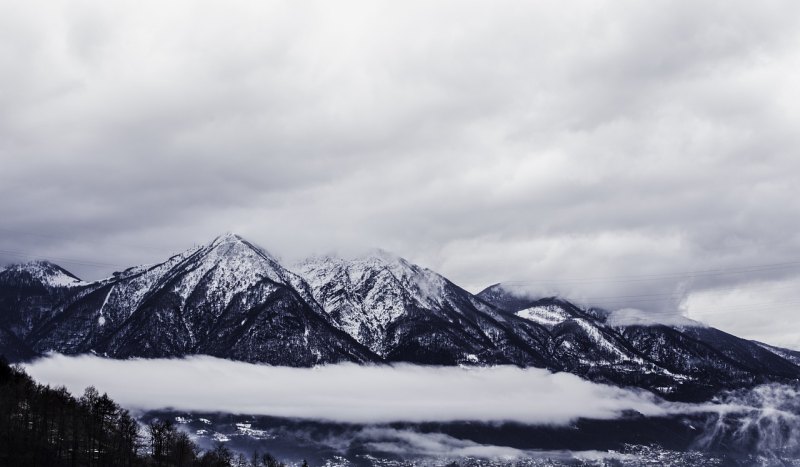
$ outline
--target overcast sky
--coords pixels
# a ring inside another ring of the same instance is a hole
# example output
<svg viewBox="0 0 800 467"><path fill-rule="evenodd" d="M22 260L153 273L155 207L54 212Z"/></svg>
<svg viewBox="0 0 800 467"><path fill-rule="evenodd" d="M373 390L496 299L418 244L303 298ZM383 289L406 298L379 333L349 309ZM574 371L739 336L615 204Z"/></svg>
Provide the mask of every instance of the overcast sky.
<svg viewBox="0 0 800 467"><path fill-rule="evenodd" d="M613 308L632 307L656 314L682 313L743 336L800 348L800 153L800 3L792 1L504 2L274 2L130 1L41 2L1 1L0 5L0 263L47 257L89 280L130 265L154 261L233 230L290 262L308 254L382 247L439 272L473 292L500 280L536 294L558 293Z"/></svg>

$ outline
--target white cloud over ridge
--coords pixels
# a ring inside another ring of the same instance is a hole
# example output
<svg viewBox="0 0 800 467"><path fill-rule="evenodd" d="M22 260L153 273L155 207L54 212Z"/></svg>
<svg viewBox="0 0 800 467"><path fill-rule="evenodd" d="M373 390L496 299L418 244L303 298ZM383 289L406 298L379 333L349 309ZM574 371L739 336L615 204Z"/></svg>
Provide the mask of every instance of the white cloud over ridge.
<svg viewBox="0 0 800 467"><path fill-rule="evenodd" d="M578 418L613 419L630 410L649 415L662 415L668 413L652 394L592 383L567 373L552 374L542 369L522 369L510 366L482 368L428 367L403 364L388 366L366 366L343 364L306 368L276 367L237 362L205 356L188 357L184 359L114 360L93 356L75 356L51 355L26 365L27 372L40 382L65 386L74 394L81 394L89 384L108 394L124 407L134 410L149 410L169 408L188 411L209 411L360 423L447 421L465 420L491 422L511 421L529 424L565 425Z"/></svg>
<svg viewBox="0 0 800 467"><path fill-rule="evenodd" d="M638 309L632 308L623 308L611 312L608 317L606 323L610 326L645 326L662 325L675 326L698 327L705 327L705 324L688 318L679 314L670 313L666 314L656 313L648 313Z"/></svg>

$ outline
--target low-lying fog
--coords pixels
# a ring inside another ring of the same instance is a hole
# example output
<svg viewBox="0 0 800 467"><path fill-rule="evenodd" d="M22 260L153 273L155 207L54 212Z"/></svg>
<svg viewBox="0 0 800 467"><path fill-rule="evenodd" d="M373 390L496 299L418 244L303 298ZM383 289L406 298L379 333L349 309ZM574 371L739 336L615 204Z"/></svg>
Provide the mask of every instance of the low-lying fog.
<svg viewBox="0 0 800 467"><path fill-rule="evenodd" d="M62 385L77 396L89 385L107 393L121 405L146 418L157 412L179 420L188 420L184 414L215 413L222 417L211 425L192 426L201 415L189 415L196 421L181 426L202 442L224 439L245 450L257 446L291 455L291 447L302 447L303 456L314 446L321 462L330 454L356 458L360 455L440 456L502 458L552 457L553 450L590 453L598 449L610 455L622 448L629 454L637 449L656 449L652 455L661 460L666 449L679 454L675 465L689 465L686 456L700 455L697 465L707 465L707 455L765 456L769 459L800 459L800 393L797 386L771 384L722 394L706 404L669 403L643 390L621 388L593 383L570 374L508 366L486 367L433 367L404 364L375 366L343 364L306 368L277 367L198 356L179 359L115 360L92 356L66 356L54 354L25 365L29 374L42 383ZM224 414L239 414L229 421Z"/></svg>
<svg viewBox="0 0 800 467"><path fill-rule="evenodd" d="M445 421L464 420L487 421L512 421L531 424L566 424L578 418L611 419L630 409L646 415L663 415L667 410L649 393L596 384L567 373L554 374L542 369L507 366L476 368L419 366L406 364L375 366L341 364L307 368L278 367L225 360L206 356L195 356L182 359L116 360L90 356L51 355L27 365L27 372L40 382L64 386L74 394L80 395L86 386L93 385L128 409L149 410L168 408L187 411L214 411L359 423Z"/></svg>

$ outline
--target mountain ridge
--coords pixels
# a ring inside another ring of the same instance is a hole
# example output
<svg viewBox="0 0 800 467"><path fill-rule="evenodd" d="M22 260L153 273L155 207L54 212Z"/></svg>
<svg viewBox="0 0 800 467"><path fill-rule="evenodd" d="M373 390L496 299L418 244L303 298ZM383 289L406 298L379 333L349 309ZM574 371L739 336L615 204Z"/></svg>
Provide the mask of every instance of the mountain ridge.
<svg viewBox="0 0 800 467"><path fill-rule="evenodd" d="M147 357L177 357L200 354L273 365L304 366L341 362L370 363L404 362L431 365L488 365L509 364L569 372L598 382L641 387L674 399L704 399L721 389L749 386L766 381L800 380L800 367L792 352L744 340L712 328L652 324L619 325L604 309L580 307L560 298L531 298L510 293L497 283L474 295L439 274L380 249L349 260L331 255L306 259L290 270L268 251L231 232L173 256L161 263L129 268L98 281L84 282L54 263L42 262L0 270L0 352L19 361L52 351L68 354L92 353L113 358Z"/></svg>

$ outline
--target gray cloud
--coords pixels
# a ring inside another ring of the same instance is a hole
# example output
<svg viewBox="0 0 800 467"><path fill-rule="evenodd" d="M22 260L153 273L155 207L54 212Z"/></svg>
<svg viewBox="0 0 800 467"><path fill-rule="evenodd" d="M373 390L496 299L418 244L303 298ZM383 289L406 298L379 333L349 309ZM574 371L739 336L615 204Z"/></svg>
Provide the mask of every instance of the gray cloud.
<svg viewBox="0 0 800 467"><path fill-rule="evenodd" d="M795 198L800 177L797 74L800 6L794 2L655 2L624 6L610 2L484 4L478 2L312 3L300 8L284 3L218 5L208 2L3 3L0 12L0 162L0 260L7 262L50 256L83 277L96 278L124 266L153 261L232 229L290 260L312 253L380 246L438 271L473 291L501 280L523 281L532 293L556 293L616 308L637 308L649 313L685 313L738 334L799 346L783 329L798 323L795 304L765 296L773 287L791 287L797 300L798 267L687 277L593 281L580 278L658 275L678 271L719 270L800 260L800 225ZM713 305L709 293L724 297L730 287L744 287L778 324L752 334L746 313Z"/></svg>
<svg viewBox="0 0 800 467"><path fill-rule="evenodd" d="M591 451L559 451L523 450L505 446L501 446L481 444L468 440L460 439L441 433L424 433L406 429L402 430L386 427L366 427L358 431L348 442L354 439L364 443L370 449L384 453L395 454L407 457L461 458L468 457L510 461L528 458L575 461L602 461L614 459L619 460L624 459L633 460L633 456L613 452Z"/></svg>
<svg viewBox="0 0 800 467"><path fill-rule="evenodd" d="M52 355L26 365L26 371L40 382L66 386L71 393L80 394L86 386L93 385L127 408L145 410L168 408L189 411L209 411L323 420L352 423L367 423L471 420L478 421L515 421L524 423L562 425L581 417L612 420L627 410L635 410L647 415L663 415L667 412L651 394L592 383L567 373L552 374L545 370L498 367L476 369L424 367L410 365L366 366L347 364L324 366L309 369L264 366L202 356L176 360L113 360L92 356L71 357Z"/></svg>
<svg viewBox="0 0 800 467"><path fill-rule="evenodd" d="M361 430L354 438L365 442L370 449L382 452L407 456L412 455L438 457L459 457L498 458L510 460L530 456L526 451L503 446L484 445L467 440L462 440L440 433L421 433L410 430L400 430L383 427L370 427Z"/></svg>
<svg viewBox="0 0 800 467"><path fill-rule="evenodd" d="M723 392L714 401L694 404L664 401L647 392L593 383L570 374L507 366L476 368L414 366L406 364L387 366L331 365L308 368L275 367L200 356L178 359L153 359L113 360L90 355L68 356L53 354L25 365L26 371L42 384L63 385L76 396L91 384L126 408L137 413L169 408L182 412L208 412L231 413L249 417L261 415L345 423L351 426L342 432L329 434L317 441L344 454L354 442L375 451L409 457L436 458L469 457L512 460L528 458L591 461L636 459L633 455L591 451L550 451L517 449L507 446L483 444L434 432L421 432L412 426L399 428L386 425L391 422L426 422L471 421L490 423L513 422L535 425L565 426L579 418L616 419L629 410L648 416L692 415L698 429L695 447L701 450L721 445L752 446L752 453L791 456L800 449L800 399L797 385L764 384L751 389Z"/></svg>
<svg viewBox="0 0 800 467"><path fill-rule="evenodd" d="M513 422L535 425L567 426L578 418L615 419L627 411L636 411L646 416L705 414L706 427L699 433L698 447L717 445L730 436L745 444L747 438L758 441L760 452L797 451L800 423L797 386L766 384L747 390L725 392L712 402L695 404L664 401L647 392L594 383L567 373L553 373L540 369L505 366L477 368L416 366L407 364L376 366L342 364L303 368L275 367L200 356L177 359L153 359L113 360L90 355L68 356L53 354L25 365L27 373L42 383L65 386L72 394L80 394L91 384L131 411L145 411L169 408L189 412L215 412L319 420L355 424L342 439L330 439L325 442L342 450L354 439L382 452L421 456L434 456L590 458L598 453L534 452L459 440L443 434L425 434L381 425L392 422L446 422L450 421Z"/></svg>

